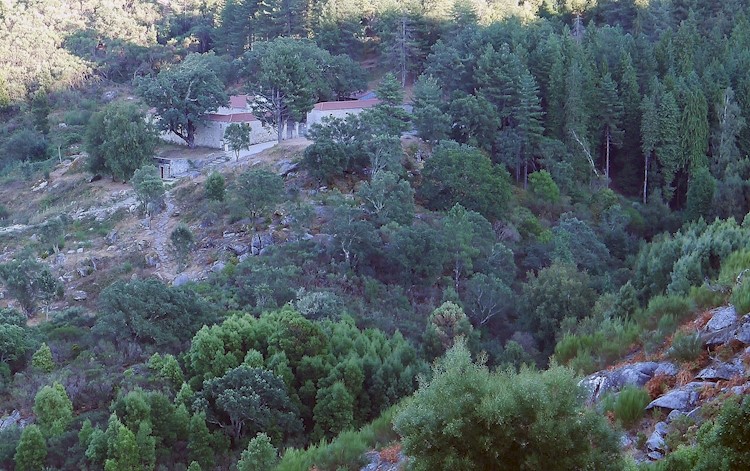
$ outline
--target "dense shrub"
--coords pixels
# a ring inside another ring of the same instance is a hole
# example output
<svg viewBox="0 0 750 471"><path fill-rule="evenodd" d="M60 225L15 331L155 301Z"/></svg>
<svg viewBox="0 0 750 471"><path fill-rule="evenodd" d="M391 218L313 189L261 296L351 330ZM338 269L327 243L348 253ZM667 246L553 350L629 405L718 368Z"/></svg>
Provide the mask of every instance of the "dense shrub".
<svg viewBox="0 0 750 471"><path fill-rule="evenodd" d="M571 370L556 365L543 372L522 368L519 373L512 371L492 372L482 364L473 363L465 346L459 343L435 364L431 381L422 384L419 390L405 402L394 420L394 427L403 437L404 452L413 460L411 464L414 471L444 469L477 469L512 470L535 469L558 470L583 469L614 470L622 467L615 435L602 416L581 404L576 377Z"/></svg>
<svg viewBox="0 0 750 471"><path fill-rule="evenodd" d="M729 301L734 305L738 313L743 314L750 312L750 281L746 280L734 288Z"/></svg>
<svg viewBox="0 0 750 471"><path fill-rule="evenodd" d="M686 334L679 332L673 337L672 344L668 352L669 357L678 361L685 362L689 362L697 359L702 354L702 342L698 333Z"/></svg>
<svg viewBox="0 0 750 471"><path fill-rule="evenodd" d="M619 421L627 428L631 427L643 417L645 412L645 408L651 401L649 394L644 389L633 386L629 386L621 390L612 404L612 410Z"/></svg>

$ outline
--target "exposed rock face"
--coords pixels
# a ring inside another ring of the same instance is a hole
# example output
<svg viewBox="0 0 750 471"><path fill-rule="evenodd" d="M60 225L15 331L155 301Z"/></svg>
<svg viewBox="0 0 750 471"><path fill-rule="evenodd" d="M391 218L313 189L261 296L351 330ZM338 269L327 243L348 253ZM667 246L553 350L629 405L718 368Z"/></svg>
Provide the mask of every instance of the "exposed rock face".
<svg viewBox="0 0 750 471"><path fill-rule="evenodd" d="M738 321L737 314L734 306L729 305L717 308L712 311L713 315L705 327L705 331L710 332L716 332L731 326Z"/></svg>
<svg viewBox="0 0 750 471"><path fill-rule="evenodd" d="M695 378L701 380L709 381L728 380L745 373L745 367L739 359L736 359L731 362L724 362L718 361L699 372Z"/></svg>
<svg viewBox="0 0 750 471"><path fill-rule="evenodd" d="M655 425L655 429L649 438L646 443L646 447L649 452L663 452L667 451L667 447L664 438L667 433L668 428L667 423L663 422L659 422Z"/></svg>
<svg viewBox="0 0 750 471"><path fill-rule="evenodd" d="M71 294L73 299L76 301L84 301L88 299L88 294L84 291L73 291Z"/></svg>
<svg viewBox="0 0 750 471"><path fill-rule="evenodd" d="M183 273L176 276L172 283L173 286L178 287L186 284L191 281L187 274Z"/></svg>
<svg viewBox="0 0 750 471"><path fill-rule="evenodd" d="M734 306L726 306L712 310L713 316L701 332L701 339L706 347L712 348L736 340L746 345L750 345L750 315L746 315L738 319Z"/></svg>
<svg viewBox="0 0 750 471"><path fill-rule="evenodd" d="M593 374L583 379L579 384L589 391L588 401L597 401L607 392L616 392L627 386L631 385L641 387L656 374L676 375L678 370L676 366L668 362L642 362L624 366L614 371L601 371Z"/></svg>
<svg viewBox="0 0 750 471"><path fill-rule="evenodd" d="M705 386L712 386L714 383L702 382L692 382L680 388L675 389L656 399L649 404L645 409L651 409L655 407L672 410L678 410L683 412L687 412L693 409L697 403L700 397L699 390Z"/></svg>

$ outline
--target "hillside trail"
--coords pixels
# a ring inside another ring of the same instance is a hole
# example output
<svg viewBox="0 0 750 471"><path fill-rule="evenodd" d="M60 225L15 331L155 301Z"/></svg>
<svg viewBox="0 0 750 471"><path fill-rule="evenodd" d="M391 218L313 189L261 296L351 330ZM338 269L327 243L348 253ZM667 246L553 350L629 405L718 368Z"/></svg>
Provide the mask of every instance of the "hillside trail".
<svg viewBox="0 0 750 471"><path fill-rule="evenodd" d="M153 241L153 248L159 258L160 267L158 271L165 280L171 281L178 273L176 261L171 248L171 244L169 239L171 232L176 224L172 219L175 209L173 198L170 190L165 191L165 204L166 208L149 221L150 228L149 232Z"/></svg>

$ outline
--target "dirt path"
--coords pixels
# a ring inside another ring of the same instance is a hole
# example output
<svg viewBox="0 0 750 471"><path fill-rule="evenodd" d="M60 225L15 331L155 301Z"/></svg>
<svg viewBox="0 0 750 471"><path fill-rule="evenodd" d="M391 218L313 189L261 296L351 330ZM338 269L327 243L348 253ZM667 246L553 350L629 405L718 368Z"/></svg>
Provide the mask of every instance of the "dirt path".
<svg viewBox="0 0 750 471"><path fill-rule="evenodd" d="M174 225L175 225L171 219L174 213L175 207L170 191L165 191L165 202L166 208L150 221L150 229L149 233L153 238L153 247L159 258L160 262L160 266L159 271L165 280L171 280L176 276L177 272L176 262L171 249L171 244L169 238Z"/></svg>

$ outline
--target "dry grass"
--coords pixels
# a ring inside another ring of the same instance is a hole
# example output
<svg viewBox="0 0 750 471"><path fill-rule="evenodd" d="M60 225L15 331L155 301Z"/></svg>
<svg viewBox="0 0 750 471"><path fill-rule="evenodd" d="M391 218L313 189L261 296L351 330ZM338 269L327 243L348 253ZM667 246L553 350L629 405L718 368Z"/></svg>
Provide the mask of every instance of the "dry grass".
<svg viewBox="0 0 750 471"><path fill-rule="evenodd" d="M674 387L677 381L675 377L660 373L654 376L644 385L652 400L656 399Z"/></svg>
<svg viewBox="0 0 750 471"><path fill-rule="evenodd" d="M694 327L697 329L703 329L714 315L710 310L702 312L699 316L693 323Z"/></svg>
<svg viewBox="0 0 750 471"><path fill-rule="evenodd" d="M381 460L390 463L395 463L399 461L399 455L402 449L401 443L397 443L383 449L379 452Z"/></svg>

